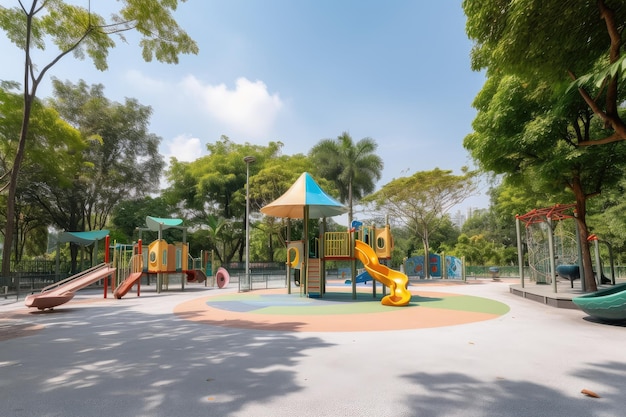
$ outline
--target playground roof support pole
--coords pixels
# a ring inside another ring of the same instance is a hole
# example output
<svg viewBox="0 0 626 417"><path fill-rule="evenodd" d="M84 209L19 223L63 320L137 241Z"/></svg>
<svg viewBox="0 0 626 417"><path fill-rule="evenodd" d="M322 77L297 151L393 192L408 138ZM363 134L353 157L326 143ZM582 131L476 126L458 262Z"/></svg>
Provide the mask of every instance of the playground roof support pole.
<svg viewBox="0 0 626 417"><path fill-rule="evenodd" d="M350 252L351 274L352 298L354 301L357 297L356 284L356 267L355 248L356 244L355 240L356 236L356 231L354 227L349 235L350 243Z"/></svg>
<svg viewBox="0 0 626 417"><path fill-rule="evenodd" d="M97 265L98 249L98 240L97 238L94 242L94 246L93 250L94 254L93 253L91 267L95 266Z"/></svg>
<svg viewBox="0 0 626 417"><path fill-rule="evenodd" d="M326 273L325 268L326 264L325 259L325 247L324 245L325 241L324 237L326 229L326 217L323 217L321 223L320 232L320 236L318 248L318 256L320 259L320 298L322 298L326 291Z"/></svg>
<svg viewBox="0 0 626 417"><path fill-rule="evenodd" d="M521 288L524 288L524 266L523 249L522 244L521 233L520 222L519 217L516 217L516 227L518 258L520 281Z"/></svg>
<svg viewBox="0 0 626 417"><path fill-rule="evenodd" d="M594 240L594 250L595 254L596 270L596 281L597 285L601 285L602 283L602 278L603 272L601 266L601 262L599 248L599 242L597 238L597 236Z"/></svg>
<svg viewBox="0 0 626 417"><path fill-rule="evenodd" d="M613 254L612 247L608 242L602 242L600 243L604 243L607 247L609 255L610 264L611 276L612 285L615 285L615 271Z"/></svg>
<svg viewBox="0 0 626 417"><path fill-rule="evenodd" d="M291 271L289 255L289 251L287 251L287 268L286 266L287 282L288 294L291 294L292 290L291 289ZM287 218L287 227L286 244L288 248L288 246L291 240L291 223L289 218Z"/></svg>
<svg viewBox="0 0 626 417"><path fill-rule="evenodd" d="M308 281L308 269L309 247L308 227L309 213L309 206L305 205L303 209L304 210L303 221L303 257L304 267L301 271L301 285L305 290L305 294L309 294Z"/></svg>
<svg viewBox="0 0 626 417"><path fill-rule="evenodd" d="M556 270L555 259L554 242L554 238L552 226L552 221L550 217L546 217L547 224L549 229L548 233L549 255L549 270L552 281L554 293L557 293L557 284L555 270Z"/></svg>

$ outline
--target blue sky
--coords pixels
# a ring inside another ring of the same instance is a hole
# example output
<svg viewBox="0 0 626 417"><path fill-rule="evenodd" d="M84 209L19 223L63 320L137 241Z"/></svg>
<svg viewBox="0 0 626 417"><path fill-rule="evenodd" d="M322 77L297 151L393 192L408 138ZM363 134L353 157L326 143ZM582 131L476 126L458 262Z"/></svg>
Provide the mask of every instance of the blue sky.
<svg viewBox="0 0 626 417"><path fill-rule="evenodd" d="M52 69L39 92L40 98L51 95L49 77L105 85L105 95L116 102L130 96L153 108L151 131L163 138L161 153L167 158L174 155L180 160L192 160L205 153L205 145L225 135L235 142L265 144L270 141L283 141L285 154L306 153L321 139L335 138L347 130L355 141L369 136L376 141L385 165L380 187L395 178L438 167L459 173L463 165L472 166L468 153L462 146L463 139L470 131L475 111L470 105L484 83L483 75L471 71L469 55L471 44L465 33L465 21L460 0L431 1L399 0L338 1L334 0L191 0L180 5L175 15L181 26L198 42L199 55L183 56L178 65L143 62L136 40L131 36L126 44L120 41L110 54L108 72L97 71L90 62L67 57ZM0 47L5 58L0 69L0 79L21 80L22 61L20 52L2 36ZM488 198L477 195L462 206L487 207ZM91 1L93 12L108 15L107 7ZM0 0L3 6L14 6L18 1ZM75 0L78 5L88 1Z"/></svg>

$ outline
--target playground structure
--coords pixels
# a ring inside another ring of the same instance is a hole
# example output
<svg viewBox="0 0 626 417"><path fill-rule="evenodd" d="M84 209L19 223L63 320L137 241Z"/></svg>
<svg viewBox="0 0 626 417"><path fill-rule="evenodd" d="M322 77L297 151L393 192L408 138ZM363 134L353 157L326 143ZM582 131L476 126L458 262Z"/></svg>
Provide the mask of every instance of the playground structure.
<svg viewBox="0 0 626 417"><path fill-rule="evenodd" d="M200 263L189 255L186 233L187 228L181 225L182 219L159 218L146 216L146 228L138 228L139 236L137 244L131 246L132 255L127 261L126 248L124 252L120 251L117 257L123 266L118 275L118 284L113 293L118 298L123 297L137 283L137 295L140 296L140 286L141 278L145 276L149 279L151 275L156 275L156 293L169 290L170 280L180 281L181 290L184 290L186 282L208 283L208 277L213 275L211 269L212 265L205 256L201 257ZM182 242L168 243L163 237L163 231L171 228L182 230ZM142 244L141 234L144 231L158 232L157 239L151 242L147 247ZM221 283L228 282L222 279Z"/></svg>
<svg viewBox="0 0 626 417"><path fill-rule="evenodd" d="M602 320L611 321L622 321L626 320L626 284L620 284L588 294L573 298L572 301L582 310L591 316L596 317Z"/></svg>
<svg viewBox="0 0 626 417"><path fill-rule="evenodd" d="M180 227L181 219L161 219L147 216L146 222L148 230L159 231L158 239L144 247L141 238L133 245L117 244L111 245L107 230L87 232L65 232L60 235L59 243L71 242L84 246L94 244L97 258L97 241L105 239L104 262L46 287L39 292L28 295L25 300L25 305L43 310L50 309L68 302L74 297L77 291L102 280L105 299L109 288L116 298L120 299L135 286L140 297L141 278L145 276L149 279L150 275L157 275L156 292L168 289L170 275L175 275L180 279L182 291L186 282L208 282L207 276L214 276L210 271L212 263L208 262L208 257L202 257L204 262L191 258L188 253L188 244L184 241L186 228ZM162 237L162 229L177 227L183 230L183 242L167 243ZM216 275L220 289L229 284L228 272L221 267ZM203 263L207 268L202 268Z"/></svg>
<svg viewBox="0 0 626 417"><path fill-rule="evenodd" d="M383 304L397 306L406 305L410 299L410 293L407 288L409 278L400 272L392 270L380 264L379 259L390 258L391 250L393 244L388 226L378 233L375 228L355 228L347 232L332 232L324 233L326 218L346 213L349 209L324 192L309 173L303 172L285 193L271 203L261 208L261 212L267 215L289 219L303 219L303 239L300 243L291 242L289 226L287 232L287 272L288 292L291 293L290 269L300 268L301 291L310 297L323 297L325 290L325 261L330 260L350 260L352 264L352 297L356 299L355 262L358 258L373 278L390 287L392 293L382 298ZM318 257L310 256L308 232L308 222L310 218L322 219L322 231L318 242ZM363 242L370 248L372 252L360 245L358 250L356 240ZM356 233L360 233L360 239L355 239ZM374 297L376 287L373 285Z"/></svg>
<svg viewBox="0 0 626 417"><path fill-rule="evenodd" d="M50 309L68 302L75 296L76 291L86 287L100 280L104 280L104 298L107 298L108 279L115 274L115 270L109 261L109 251L105 249L104 259L104 263L98 265L60 281L45 287L38 293L29 294L25 299L25 306L32 307L41 310ZM95 241L100 240L102 234L106 232L105 241L105 247L109 247L109 240L108 231L97 231L97 233L85 232L74 232L72 239L80 239L87 240L88 235L91 239L96 235Z"/></svg>
<svg viewBox="0 0 626 417"><path fill-rule="evenodd" d="M569 280L572 288L575 279L579 279L583 293L586 289L582 266L580 265L581 253L578 229L574 227L576 232L574 242L574 249L566 250L567 246L562 229L562 220L574 218L573 212L575 205L556 205L549 208L533 210L521 216L516 216L516 223L521 286L524 287L523 257L521 239L520 222L524 222L526 226L526 233L531 271L539 271L538 266L543 264L541 272L545 280L537 280L537 283L552 283L554 293L557 292L557 275ZM607 320L626 320L626 285L615 285L615 275L611 249L609 244L609 253L611 268L611 280L603 275L599 246L600 241L596 235L592 234L587 239L589 243L593 242L595 250L595 278L597 285L608 284L613 284L612 288L604 289L571 299L577 306L590 315ZM547 240L547 257L543 248ZM553 221L560 221L554 226ZM536 253L544 254L536 257Z"/></svg>
<svg viewBox="0 0 626 417"><path fill-rule="evenodd" d="M580 255L577 240L578 235L575 231L575 226L570 222L560 221L573 218L573 211L574 205L558 205L550 208L533 210L521 216L517 216L518 221L525 222L525 232L527 253L531 280L539 284L556 284L557 266L575 264L578 260ZM559 269L565 271L564 267Z"/></svg>
<svg viewBox="0 0 626 417"><path fill-rule="evenodd" d="M290 269L301 270L307 268L306 274L301 273L300 277L305 277L300 286L302 292L313 298L322 298L325 291L326 278L325 273L325 262L333 260L361 261L365 271L357 276L353 273L353 279L349 282L370 281L377 281L383 284L383 295L386 291L385 288L389 288L390 294L382 296L381 304L389 306L404 306L410 302L411 294L407 289L408 277L402 272L390 268L380 262L390 259L393 246L393 241L388 223L384 228L377 228L373 226L364 226L359 222L353 222L354 229L347 232L324 232L318 240L319 252L308 258L305 266L303 249L305 245L303 241L288 242L287 274L290 275ZM376 286L373 284L373 295L376 295ZM353 284L353 292L356 291Z"/></svg>
<svg viewBox="0 0 626 417"><path fill-rule="evenodd" d="M581 251L579 244L579 234L575 224L568 231L563 220L574 219L574 204L564 205L556 205L552 207L540 209L535 209L523 215L516 215L516 223L521 283L524 287L524 280L522 243L520 222L525 223L526 244L528 252L528 262L531 273L531 279L540 284L552 284L554 292L557 292L556 279L557 275L569 280L573 288L573 281L582 277L582 266L580 265ZM595 243L595 277L598 285L611 282L615 283L612 255L610 251L612 277L610 281L603 275L599 249L599 240L596 235L590 235L587 241ZM586 291L584 279L581 279L582 290Z"/></svg>

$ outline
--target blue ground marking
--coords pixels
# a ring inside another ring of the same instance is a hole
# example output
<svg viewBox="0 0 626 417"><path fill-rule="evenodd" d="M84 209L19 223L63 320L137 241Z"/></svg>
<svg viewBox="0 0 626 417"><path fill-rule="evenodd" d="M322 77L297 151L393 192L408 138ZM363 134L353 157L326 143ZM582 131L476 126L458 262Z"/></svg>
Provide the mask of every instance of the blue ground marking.
<svg viewBox="0 0 626 417"><path fill-rule="evenodd" d="M320 304L320 301L324 301L327 304L335 304L340 303L337 301L314 299L303 297L298 294L272 294L252 296L247 295L241 295L241 299L237 299L233 300L231 295L228 300L221 300L217 297L207 300L206 304L212 307L224 310L243 313L257 310L268 307L301 307L310 306L314 304Z"/></svg>

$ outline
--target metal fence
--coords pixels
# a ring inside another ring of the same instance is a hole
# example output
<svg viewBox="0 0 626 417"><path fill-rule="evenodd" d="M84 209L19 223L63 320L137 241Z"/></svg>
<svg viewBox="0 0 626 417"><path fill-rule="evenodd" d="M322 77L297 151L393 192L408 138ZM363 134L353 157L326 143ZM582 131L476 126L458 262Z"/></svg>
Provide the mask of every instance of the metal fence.
<svg viewBox="0 0 626 417"><path fill-rule="evenodd" d="M493 274L489 270L495 266L466 266L465 268L467 277L489 277ZM502 278L519 278L519 266L496 266L498 269L498 276ZM615 279L622 279L626 278L626 266L615 266L614 269ZM610 266L603 265L603 274L607 277L611 278L611 270ZM524 273L525 277L531 277L531 272L530 267L526 266L524 268Z"/></svg>

